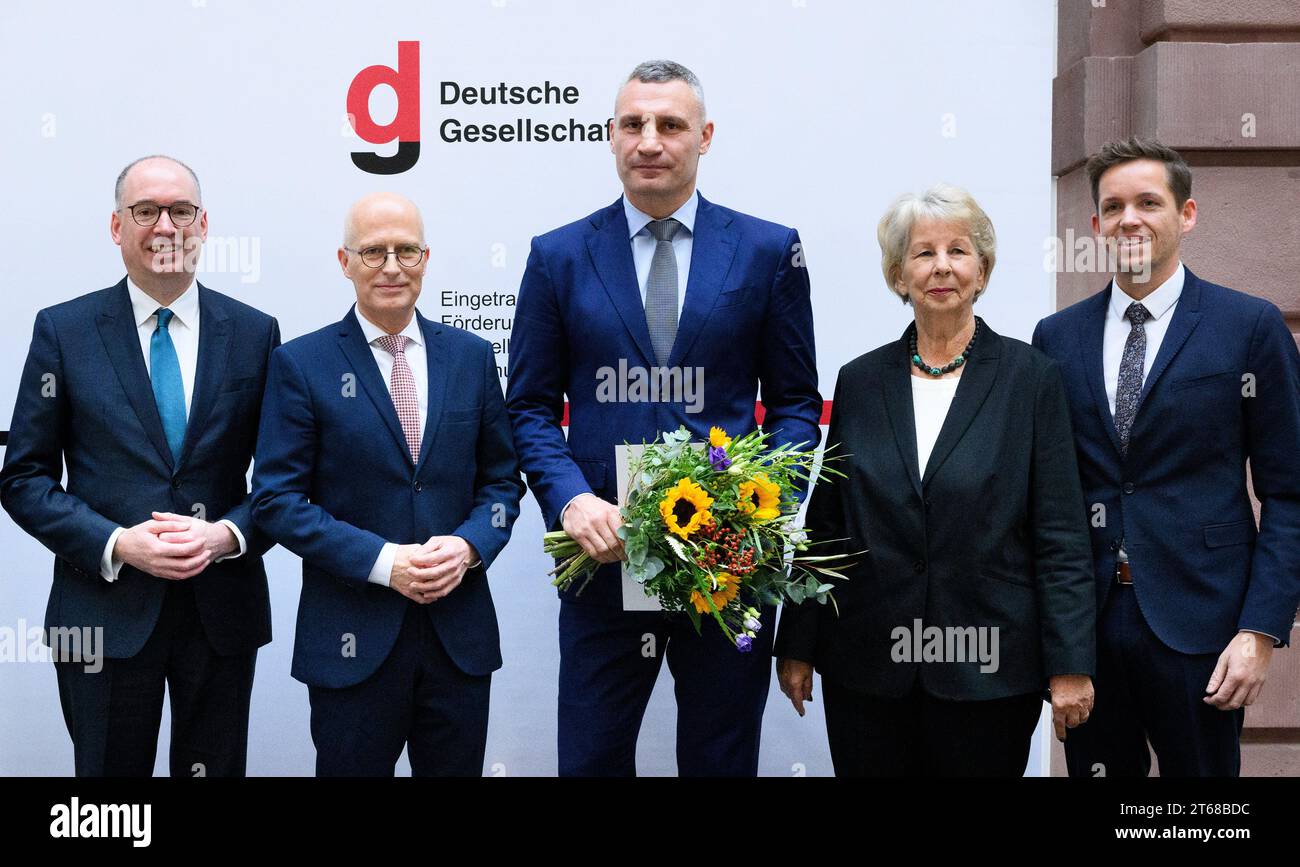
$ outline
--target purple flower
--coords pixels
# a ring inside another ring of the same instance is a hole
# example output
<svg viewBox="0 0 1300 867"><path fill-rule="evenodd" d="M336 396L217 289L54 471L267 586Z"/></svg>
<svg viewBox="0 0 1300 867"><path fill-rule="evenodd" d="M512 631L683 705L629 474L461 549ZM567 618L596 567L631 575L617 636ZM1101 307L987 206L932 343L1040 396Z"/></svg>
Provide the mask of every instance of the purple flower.
<svg viewBox="0 0 1300 867"><path fill-rule="evenodd" d="M714 471L721 472L725 471L730 467L732 462L728 457L724 447L710 446L708 452L709 459Z"/></svg>
<svg viewBox="0 0 1300 867"><path fill-rule="evenodd" d="M743 624L747 630L753 632L761 629L761 623L756 619L751 617L746 619Z"/></svg>
<svg viewBox="0 0 1300 867"><path fill-rule="evenodd" d="M749 652L752 648L753 639L748 635L743 633L736 636L736 644L737 650L743 653Z"/></svg>

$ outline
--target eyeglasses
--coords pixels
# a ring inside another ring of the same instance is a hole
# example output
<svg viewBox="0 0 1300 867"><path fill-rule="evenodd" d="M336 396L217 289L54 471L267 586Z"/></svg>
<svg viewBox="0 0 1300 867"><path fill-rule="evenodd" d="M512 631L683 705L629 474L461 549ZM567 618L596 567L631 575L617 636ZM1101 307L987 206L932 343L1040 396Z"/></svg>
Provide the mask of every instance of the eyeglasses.
<svg viewBox="0 0 1300 867"><path fill-rule="evenodd" d="M359 254L363 263L372 268L382 268L387 261L389 255L396 255L399 264L406 267L415 267L421 263L427 248L413 244L405 244L394 248L386 248L379 246L370 246L358 250L344 246L343 249L349 252Z"/></svg>
<svg viewBox="0 0 1300 867"><path fill-rule="evenodd" d="M191 225L196 219L201 208L197 205L187 202L178 202L164 206L153 202L145 201L124 208L130 212L135 222L142 227L150 227L156 224L163 210L168 212L172 224L177 227L183 227Z"/></svg>

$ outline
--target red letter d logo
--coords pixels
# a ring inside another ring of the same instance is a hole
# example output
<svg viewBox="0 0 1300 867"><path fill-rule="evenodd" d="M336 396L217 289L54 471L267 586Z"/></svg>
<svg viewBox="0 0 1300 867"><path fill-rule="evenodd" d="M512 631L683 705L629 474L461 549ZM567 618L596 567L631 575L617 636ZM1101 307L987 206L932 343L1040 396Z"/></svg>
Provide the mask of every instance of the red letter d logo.
<svg viewBox="0 0 1300 867"><path fill-rule="evenodd" d="M419 43L415 41L398 41L398 69L377 65L366 67L353 80L347 93L347 110L354 129L360 138L374 144L389 143L395 138L400 142L394 156L382 157L375 153L355 152L351 154L354 164L363 171L376 174L397 174L408 170L417 162L420 149ZM374 88L382 84L389 84L397 94L398 110L391 123L381 126L375 123L369 112L369 98Z"/></svg>

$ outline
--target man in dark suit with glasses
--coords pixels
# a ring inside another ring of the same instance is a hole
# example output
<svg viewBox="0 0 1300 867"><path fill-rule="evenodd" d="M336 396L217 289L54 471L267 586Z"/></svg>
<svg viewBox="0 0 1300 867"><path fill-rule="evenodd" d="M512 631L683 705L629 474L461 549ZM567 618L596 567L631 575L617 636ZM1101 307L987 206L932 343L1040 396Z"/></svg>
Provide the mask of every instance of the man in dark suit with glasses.
<svg viewBox="0 0 1300 867"><path fill-rule="evenodd" d="M164 690L169 693L172 715L170 769L172 776L242 776L245 771L249 706L257 648L271 640L268 592L261 556L272 543L253 526L246 477L253 452L268 360L280 341L276 319L197 283L193 270L209 227L197 177L190 168L170 157L152 156L130 163L117 180L110 229L128 272L116 285L39 311L19 387L0 485L3 504L16 523L57 555L45 623L55 662L64 717L73 741L77 776L149 776L154 767ZM62 636L91 635L97 659L71 658Z"/></svg>

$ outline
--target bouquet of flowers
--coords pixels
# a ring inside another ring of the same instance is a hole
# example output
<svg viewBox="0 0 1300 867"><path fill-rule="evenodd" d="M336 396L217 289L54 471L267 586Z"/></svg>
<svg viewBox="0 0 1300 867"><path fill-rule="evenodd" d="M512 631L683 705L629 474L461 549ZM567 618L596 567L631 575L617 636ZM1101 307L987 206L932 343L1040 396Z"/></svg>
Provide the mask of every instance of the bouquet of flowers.
<svg viewBox="0 0 1300 867"><path fill-rule="evenodd" d="M799 603L807 599L834 603L827 577L846 578L833 567L844 568L846 555L811 555L809 536L794 523L799 507L793 491L796 480L808 480L815 454L799 450L803 444L767 449L768 433L758 430L733 440L720 428L712 427L707 450L693 445L684 426L649 443L629 467L630 484L618 534L624 545L626 570L667 611L685 611L699 632L702 617L711 616L740 652L748 652L761 625L760 612L752 603L778 605L784 598ZM544 551L558 559L553 584L564 590L583 577L579 594L599 564L562 530L544 534ZM844 476L829 464L838 457L824 455L821 475Z"/></svg>

